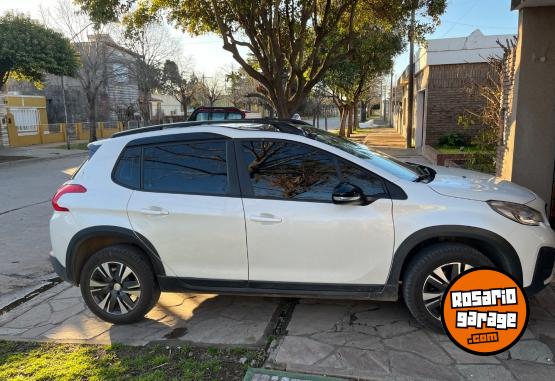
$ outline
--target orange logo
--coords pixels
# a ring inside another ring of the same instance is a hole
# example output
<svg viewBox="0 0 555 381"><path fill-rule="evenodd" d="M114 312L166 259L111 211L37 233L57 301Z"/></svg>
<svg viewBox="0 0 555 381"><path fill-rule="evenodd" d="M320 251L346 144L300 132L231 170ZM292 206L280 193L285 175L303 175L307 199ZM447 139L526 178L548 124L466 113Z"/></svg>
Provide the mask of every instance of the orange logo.
<svg viewBox="0 0 555 381"><path fill-rule="evenodd" d="M511 276L500 270L481 266L462 273L451 282L443 296L442 303L442 321L444 329L451 340L462 349L470 353L478 355L492 355L503 351L509 348L517 342L525 331L528 322L529 312L528 301L522 288Z"/></svg>

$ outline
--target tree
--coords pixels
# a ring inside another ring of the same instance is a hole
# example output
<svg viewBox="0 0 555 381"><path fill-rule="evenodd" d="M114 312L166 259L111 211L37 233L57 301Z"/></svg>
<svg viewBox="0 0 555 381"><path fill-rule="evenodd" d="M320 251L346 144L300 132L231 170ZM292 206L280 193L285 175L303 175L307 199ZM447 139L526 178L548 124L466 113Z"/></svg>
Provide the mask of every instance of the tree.
<svg viewBox="0 0 555 381"><path fill-rule="evenodd" d="M150 113L151 95L154 90L162 87L162 78L164 65L167 60L173 60L179 55L180 51L178 43L171 35L167 26L157 22L153 22L134 29L129 29L119 35L117 39L119 45L127 49L135 54L137 58L135 64L130 66L130 73L137 81L139 89L139 109L143 120L150 120L151 116Z"/></svg>
<svg viewBox="0 0 555 381"><path fill-rule="evenodd" d="M68 39L64 38L60 33L56 32L21 14L7 13L0 17L0 91L3 90L5 84L10 76L37 82L42 81L44 74L48 73L58 75L74 76L79 67L79 61L76 52L72 47Z"/></svg>
<svg viewBox="0 0 555 381"><path fill-rule="evenodd" d="M219 76L215 75L217 76L207 78L203 76L199 87L204 100L210 107L213 107L217 101L222 99L224 95L224 90L220 81Z"/></svg>
<svg viewBox="0 0 555 381"><path fill-rule="evenodd" d="M332 66L325 77L324 84L340 112L340 136L350 135L355 127L357 120L358 108L361 100L369 97L370 91L376 87L374 80L392 67L392 58L402 50L402 41L398 31L385 29L379 26L372 24L372 20L367 20L358 26L362 30L352 42L354 49L347 59Z"/></svg>
<svg viewBox="0 0 555 381"><path fill-rule="evenodd" d="M189 106L194 103L198 95L199 83L198 77L193 73L182 68L180 69L178 64L168 59L164 64L161 85L161 90L165 93L173 96L180 103L184 113L184 117L187 118L187 111Z"/></svg>
<svg viewBox="0 0 555 381"><path fill-rule="evenodd" d="M345 59L352 50L351 43L357 32L355 25L358 17L372 17L378 23L393 27L405 21L410 10L406 0L202 0L77 0L96 22L103 23L123 19L131 25L137 25L166 15L177 26L194 34L213 32L221 36L224 49L230 52L234 58L248 74L266 88L267 95L280 117L290 117L332 65ZM435 20L443 10L446 0L422 0L422 13L429 12ZM246 49L255 59L250 61L242 53Z"/></svg>

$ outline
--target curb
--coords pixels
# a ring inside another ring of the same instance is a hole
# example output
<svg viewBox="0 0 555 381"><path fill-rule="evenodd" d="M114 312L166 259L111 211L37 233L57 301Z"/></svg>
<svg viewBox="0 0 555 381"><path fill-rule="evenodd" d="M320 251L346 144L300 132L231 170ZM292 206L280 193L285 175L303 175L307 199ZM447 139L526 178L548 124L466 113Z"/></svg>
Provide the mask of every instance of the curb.
<svg viewBox="0 0 555 381"><path fill-rule="evenodd" d="M71 157L83 156L87 154L87 151L79 150L79 152L74 153L70 154L53 157L31 157L27 159L18 160L10 161L4 163L0 163L0 168L7 167L16 166L21 164L30 163L41 161L49 161L54 160Z"/></svg>

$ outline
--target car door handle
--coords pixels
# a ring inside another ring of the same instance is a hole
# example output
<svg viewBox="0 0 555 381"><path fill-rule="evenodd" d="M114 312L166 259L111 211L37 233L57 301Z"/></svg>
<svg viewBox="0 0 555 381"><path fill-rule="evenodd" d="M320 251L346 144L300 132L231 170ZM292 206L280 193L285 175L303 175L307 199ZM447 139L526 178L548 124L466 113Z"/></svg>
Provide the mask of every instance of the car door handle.
<svg viewBox="0 0 555 381"><path fill-rule="evenodd" d="M141 213L147 215L168 215L169 213L169 211L159 207L151 207L149 208L144 208L140 210Z"/></svg>
<svg viewBox="0 0 555 381"><path fill-rule="evenodd" d="M258 215L250 216L250 220L255 222L268 223L280 223L282 222L282 218L277 217L270 214L260 214L262 215Z"/></svg>

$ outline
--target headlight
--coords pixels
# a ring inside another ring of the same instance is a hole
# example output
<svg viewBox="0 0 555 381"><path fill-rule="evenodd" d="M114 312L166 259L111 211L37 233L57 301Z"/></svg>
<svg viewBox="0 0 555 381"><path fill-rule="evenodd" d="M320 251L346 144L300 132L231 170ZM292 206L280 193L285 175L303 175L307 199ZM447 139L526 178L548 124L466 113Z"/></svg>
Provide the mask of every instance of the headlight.
<svg viewBox="0 0 555 381"><path fill-rule="evenodd" d="M529 225L536 226L540 224L538 223L544 222L542 215L539 211L522 204L520 204L502 201L496 201L488 201L489 206L495 211L504 216L512 220L525 225Z"/></svg>

